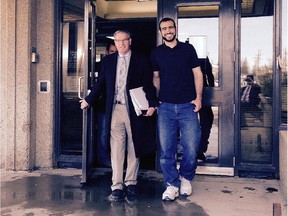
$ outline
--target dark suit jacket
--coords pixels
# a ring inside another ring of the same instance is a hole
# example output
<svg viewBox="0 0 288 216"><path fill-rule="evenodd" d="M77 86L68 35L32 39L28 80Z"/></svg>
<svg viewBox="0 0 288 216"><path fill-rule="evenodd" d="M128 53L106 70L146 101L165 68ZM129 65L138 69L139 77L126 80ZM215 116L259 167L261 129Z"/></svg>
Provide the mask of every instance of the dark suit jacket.
<svg viewBox="0 0 288 216"><path fill-rule="evenodd" d="M134 144L136 157L140 157L146 154L151 153L156 150L156 128L155 115L152 117L137 116L134 109L129 92L129 90L135 88L143 86L150 107L155 107L159 104L156 95L156 89L153 85L153 72L149 60L143 55L132 51L127 77L126 92L128 99L128 107L130 120L131 124L132 136ZM106 90L106 107L105 111L106 115L106 143L110 145L110 134L112 113L115 106L114 101L115 90L116 74L118 52L116 52L103 58L102 62L101 69L97 83L95 83L91 92L85 99L90 105L94 104L100 96L102 91Z"/></svg>
<svg viewBox="0 0 288 216"><path fill-rule="evenodd" d="M260 102L260 98L259 95L261 92L261 88L260 86L256 84L252 84L249 95L249 102L241 103L242 106L253 107L258 106ZM243 87L242 86L241 92L241 96L242 96L247 86Z"/></svg>

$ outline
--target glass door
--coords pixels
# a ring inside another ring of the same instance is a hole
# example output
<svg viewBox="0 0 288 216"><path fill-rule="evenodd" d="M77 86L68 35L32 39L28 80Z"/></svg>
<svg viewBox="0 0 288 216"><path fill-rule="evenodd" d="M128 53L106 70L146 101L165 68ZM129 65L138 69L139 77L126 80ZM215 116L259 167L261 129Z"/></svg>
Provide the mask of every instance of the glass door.
<svg viewBox="0 0 288 216"><path fill-rule="evenodd" d="M78 95L80 99L84 98L89 92L89 89L93 88L94 79L96 72L96 1L92 0L85 0L84 29L84 33L85 37L84 41L85 53L84 61L86 74L84 76L84 83L83 96L81 96L81 88ZM82 184L87 183L91 174L92 176L92 170L94 166L96 160L95 151L95 139L94 135L96 131L95 130L94 110L91 106L91 108L83 110L83 117L82 140Z"/></svg>
<svg viewBox="0 0 288 216"><path fill-rule="evenodd" d="M219 87L219 54L218 50L219 44L219 5L211 5L207 6L203 5L204 6L187 6L178 8L178 37L179 41L184 41L193 45L196 49L201 66L201 70L203 74L204 84L204 91L210 91ZM219 156L218 140L219 128L218 124L219 122L218 116L219 108L216 104L212 105L211 101L204 95L203 106L199 113L199 117L201 129L201 134L200 147L198 155L198 159L199 165L218 164Z"/></svg>
<svg viewBox="0 0 288 216"><path fill-rule="evenodd" d="M197 173L206 174L234 175L234 151L235 147L234 136L234 110L235 106L234 99L234 20L234 5L233 1L185 1L181 0L167 1L158 1L158 19L165 17L170 17L176 20L178 28L178 39L183 42L191 43L195 48L201 63L201 67L204 79L203 108L199 115L202 133L201 143L201 149L204 154L205 158L198 158L198 164ZM158 36L158 44L162 43L161 38ZM179 145L181 150L181 142Z"/></svg>
<svg viewBox="0 0 288 216"><path fill-rule="evenodd" d="M274 91L275 81L275 46L275 41L277 31L274 23L275 21L274 10L275 1L271 0L256 1L254 2L246 0L239 3L240 11L239 19L240 21L240 54L239 77L239 96L238 98L240 106L240 144L239 165L238 169L239 175L244 175L247 170L259 172L264 170L268 173L274 172L273 161L273 155L277 148L274 136L273 129L277 123L277 115L273 112L276 102L272 100L276 99ZM251 167L249 164L255 164Z"/></svg>
<svg viewBox="0 0 288 216"><path fill-rule="evenodd" d="M79 100L83 98L87 95L93 84L96 60L95 42L96 22L96 10L95 1L91 0L64 0L59 3L61 11L61 55L60 61L59 92L58 102L59 106L59 122L57 126L58 138L57 158L56 159L58 167L73 167L82 168L83 175L82 182L85 183L95 161L95 147L94 140L95 128L93 108L81 111Z"/></svg>
<svg viewBox="0 0 288 216"><path fill-rule="evenodd" d="M58 137L57 159L57 166L62 167L81 167L82 141L82 112L79 106L79 81L84 75L85 67L84 58L85 54L84 39L84 1L72 0L64 0L59 3L61 11L60 34L61 35L60 66L59 70L60 72L58 81L59 91L58 101L59 107L59 117L57 133Z"/></svg>

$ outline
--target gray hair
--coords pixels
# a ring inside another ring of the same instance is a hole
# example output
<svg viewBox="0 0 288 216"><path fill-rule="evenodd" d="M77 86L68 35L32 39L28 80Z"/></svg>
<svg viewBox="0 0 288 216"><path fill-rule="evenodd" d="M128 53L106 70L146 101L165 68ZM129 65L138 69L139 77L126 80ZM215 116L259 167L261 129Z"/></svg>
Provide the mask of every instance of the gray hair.
<svg viewBox="0 0 288 216"><path fill-rule="evenodd" d="M127 34L128 38L132 37L131 36L130 32L126 30L122 29L121 30L117 30L114 34L113 33L114 39L117 34L122 33Z"/></svg>

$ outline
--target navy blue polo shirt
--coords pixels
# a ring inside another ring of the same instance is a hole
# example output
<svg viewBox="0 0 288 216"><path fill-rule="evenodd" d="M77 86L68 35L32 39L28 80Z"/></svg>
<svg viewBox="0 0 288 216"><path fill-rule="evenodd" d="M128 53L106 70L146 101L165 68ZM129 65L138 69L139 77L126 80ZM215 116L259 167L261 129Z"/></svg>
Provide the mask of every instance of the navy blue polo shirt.
<svg viewBox="0 0 288 216"><path fill-rule="evenodd" d="M196 92L194 82L194 78L192 68L200 66L197 54L195 48L191 44L180 42L178 41L176 46L172 48L169 47L164 44L160 45L152 50L151 57L153 71L159 71L160 82L159 99L162 103L163 102L178 104L190 102L196 98Z"/></svg>

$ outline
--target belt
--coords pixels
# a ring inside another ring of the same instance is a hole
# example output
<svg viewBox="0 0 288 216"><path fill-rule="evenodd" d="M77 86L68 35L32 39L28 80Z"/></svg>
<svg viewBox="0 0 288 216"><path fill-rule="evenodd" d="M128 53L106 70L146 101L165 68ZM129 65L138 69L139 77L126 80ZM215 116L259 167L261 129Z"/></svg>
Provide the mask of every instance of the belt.
<svg viewBox="0 0 288 216"><path fill-rule="evenodd" d="M115 104L124 105L126 104L120 101L115 101Z"/></svg>

